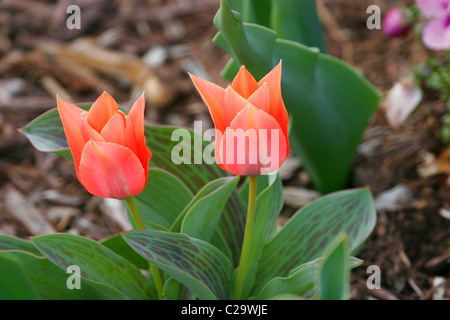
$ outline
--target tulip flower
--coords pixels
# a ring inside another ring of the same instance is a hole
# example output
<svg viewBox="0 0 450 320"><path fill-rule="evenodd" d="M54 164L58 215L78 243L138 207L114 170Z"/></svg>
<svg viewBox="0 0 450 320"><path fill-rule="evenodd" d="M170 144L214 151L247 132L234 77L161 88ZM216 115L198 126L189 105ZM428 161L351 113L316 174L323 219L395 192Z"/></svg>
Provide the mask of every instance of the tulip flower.
<svg viewBox="0 0 450 320"><path fill-rule="evenodd" d="M429 19L429 20L424 27L422 35L422 41L426 47L432 50L450 50L450 0L416 0L416 4L422 14Z"/></svg>
<svg viewBox="0 0 450 320"><path fill-rule="evenodd" d="M95 101L88 112L59 98L57 100L57 106L71 153L73 158L77 176L81 184L92 194L106 198L125 199L139 194L147 184L148 172L148 166L151 153L146 144L144 133L144 115L145 103L143 95L135 102L127 115L120 111L116 102L110 95L105 92Z"/></svg>
<svg viewBox="0 0 450 320"><path fill-rule="evenodd" d="M383 30L384 34L391 38L404 36L410 32L412 26L410 21L409 22L405 14L404 8L395 7L388 11L383 20Z"/></svg>
<svg viewBox="0 0 450 320"><path fill-rule="evenodd" d="M192 80L201 97L208 108L216 129L215 146L215 157L219 166L235 175L252 176L269 173L278 169L289 154L288 127L289 118L281 94L281 75L282 71L281 62L258 82L243 65L230 85L225 89L204 79L191 75Z"/></svg>

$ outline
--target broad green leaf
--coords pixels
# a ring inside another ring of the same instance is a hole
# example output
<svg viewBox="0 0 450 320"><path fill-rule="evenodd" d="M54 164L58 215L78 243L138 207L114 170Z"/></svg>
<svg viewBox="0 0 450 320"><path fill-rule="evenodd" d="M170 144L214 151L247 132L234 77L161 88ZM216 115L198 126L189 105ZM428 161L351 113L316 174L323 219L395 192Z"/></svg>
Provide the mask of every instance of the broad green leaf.
<svg viewBox="0 0 450 320"><path fill-rule="evenodd" d="M181 227L181 232L187 234L192 237L200 239L209 242L212 238L220 219L225 206L229 198L239 182L239 176L235 177L218 178L224 182L216 189L212 192L198 199L195 197L197 200L194 204L190 206L183 219Z"/></svg>
<svg viewBox="0 0 450 320"><path fill-rule="evenodd" d="M341 232L345 232L349 235L350 251L353 256L356 251L370 234L375 226L376 214L371 193L368 188L341 191L325 196L313 202L296 212L284 226L265 245L258 267L253 294L257 293L269 280L275 277L286 277L292 269L322 256L325 250Z"/></svg>
<svg viewBox="0 0 450 320"><path fill-rule="evenodd" d="M220 31L227 30L215 37L214 42L228 52L235 61L240 65L245 65L255 78L261 79L265 74L268 69L270 70L272 66L271 56L272 50L275 43L276 35L273 31L267 28L254 24L251 31L244 30L242 20L239 13L231 10L230 6L226 0L221 0L219 10L214 18L214 23Z"/></svg>
<svg viewBox="0 0 450 320"><path fill-rule="evenodd" d="M256 300L264 300L273 299L284 294L290 294L307 298L314 294L317 290L317 282L316 277L320 266L320 262L324 259L322 257L303 264L299 267L291 271L287 277L276 277L267 282L266 284L259 293L249 299ZM363 261L354 257L350 257L348 262L349 268L354 268L362 264Z"/></svg>
<svg viewBox="0 0 450 320"><path fill-rule="evenodd" d="M229 2L234 10L240 13L244 22L258 24L263 26L270 27L271 9L271 0L230 0Z"/></svg>
<svg viewBox="0 0 450 320"><path fill-rule="evenodd" d="M285 0L272 0L271 21L270 28L274 30L277 34L277 38L294 41L310 47L318 48L321 52L326 53L326 45L322 26L317 11L316 0L303 0L299 1Z"/></svg>
<svg viewBox="0 0 450 320"><path fill-rule="evenodd" d="M228 258L219 250L210 244L201 240L190 237L184 234L153 230L140 230L121 234L124 238L137 252L185 286L196 296L200 299L208 300L225 299L229 299L229 286L231 279L232 269L232 265Z"/></svg>
<svg viewBox="0 0 450 320"><path fill-rule="evenodd" d="M51 262L64 269L71 265L76 265L80 268L82 277L90 280L108 285L120 291L129 299L153 299L154 295L148 282L138 268L126 259L99 243L93 240L78 236L67 234L52 234L30 238L36 246Z"/></svg>
<svg viewBox="0 0 450 320"><path fill-rule="evenodd" d="M23 251L2 251L0 254L0 300L33 300L37 299L48 300L85 300L92 299L96 300L103 299L125 299L125 296L119 291L109 286L82 278L80 280L80 288L68 289L67 282L71 274L57 267L46 258L33 255Z"/></svg>
<svg viewBox="0 0 450 320"><path fill-rule="evenodd" d="M30 253L37 256L42 256L42 255L38 249L34 246L32 242L12 236L2 235L0 235L0 251L8 250L12 250L23 251Z"/></svg>
<svg viewBox="0 0 450 320"><path fill-rule="evenodd" d="M318 273L319 291L319 300L347 300L349 296L349 285L350 271L347 263L349 247L349 240L347 235L344 233L339 235L326 251L324 255L324 259L321 261Z"/></svg>
<svg viewBox="0 0 450 320"><path fill-rule="evenodd" d="M243 297L247 297L252 288L258 264L263 248L270 236L272 236L275 231L276 221L283 206L283 193L281 180L278 175L269 178L270 181L268 186L260 193L256 200L255 216L247 266L245 276L245 280L243 286Z"/></svg>
<svg viewBox="0 0 450 320"><path fill-rule="evenodd" d="M166 170L182 181L192 194L196 194L203 186L212 180L229 175L216 164L205 163L204 154L210 155L213 150L214 142L203 140L202 135L191 129L162 126L151 126L145 125L145 132L147 144L153 154L150 160L150 166ZM45 113L31 122L20 130L38 150L60 154L70 159L71 156L57 109L55 108ZM245 205L237 193L233 192L225 208L225 212L222 216L218 226L225 238L226 243L232 253L234 265L238 262L243 235L245 214ZM179 160L177 151L181 148L185 148L186 154L181 153L183 157L183 162L179 163L173 159ZM89 105L80 106L87 109Z"/></svg>
<svg viewBox="0 0 450 320"><path fill-rule="evenodd" d="M99 242L101 245L111 250L124 258L135 265L137 268L147 270L149 269L149 265L147 261L134 251L123 239L120 234L115 234Z"/></svg>
<svg viewBox="0 0 450 320"><path fill-rule="evenodd" d="M236 24L216 24L219 32L214 39L215 43L229 53L238 65L244 65L258 80L282 60L282 94L286 107L292 118L293 131L290 140L293 150L298 153L316 188L323 193L341 190L347 186L353 160L365 129L380 100L380 95L361 74L342 61L296 42L277 38L272 45L267 41L275 35L270 29L255 25L242 23L239 16L226 5L221 5L217 15L230 20L236 20ZM235 34L239 34L241 39L246 40L246 47L257 48L263 43L266 48L265 54L271 56L272 62L269 66L260 64L258 56L247 50L241 50L239 41L232 41ZM226 73L228 80L232 80L232 72L238 69L231 62Z"/></svg>
<svg viewBox="0 0 450 320"><path fill-rule="evenodd" d="M143 220L169 228L192 198L192 194L182 181L172 174L160 168L149 168L148 181L147 185L141 193L134 197L135 203L141 218Z"/></svg>

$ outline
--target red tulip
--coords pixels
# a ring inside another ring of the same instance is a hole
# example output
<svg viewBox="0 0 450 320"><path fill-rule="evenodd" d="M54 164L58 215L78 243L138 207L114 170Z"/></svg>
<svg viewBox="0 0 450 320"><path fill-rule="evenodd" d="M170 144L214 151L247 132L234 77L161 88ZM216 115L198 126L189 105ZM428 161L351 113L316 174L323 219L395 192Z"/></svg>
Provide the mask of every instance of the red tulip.
<svg viewBox="0 0 450 320"><path fill-rule="evenodd" d="M216 129L215 148L215 154L216 160L220 167L236 175L245 175L252 176L272 172L279 168L289 153L288 128L289 118L281 94L281 75L282 71L280 63L262 79L258 83L243 65L229 87L225 89L198 77L191 75L194 84L208 108Z"/></svg>
<svg viewBox="0 0 450 320"><path fill-rule="evenodd" d="M144 133L144 113L145 103L143 95L136 101L127 115L120 111L116 102L110 95L105 92L95 101L88 112L59 98L57 100L58 109L70 150L72 154L78 179L89 192L100 197L109 198L124 199L139 194L147 184L148 172L148 166L151 153L146 144Z"/></svg>

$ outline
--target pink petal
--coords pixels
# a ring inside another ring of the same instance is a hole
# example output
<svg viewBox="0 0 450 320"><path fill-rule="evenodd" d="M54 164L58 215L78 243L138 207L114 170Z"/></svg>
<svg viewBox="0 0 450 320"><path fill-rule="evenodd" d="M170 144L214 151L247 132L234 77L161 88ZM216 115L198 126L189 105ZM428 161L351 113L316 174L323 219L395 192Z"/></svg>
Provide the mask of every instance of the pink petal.
<svg viewBox="0 0 450 320"><path fill-rule="evenodd" d="M434 18L441 17L447 14L448 12L448 8L450 4L450 0L416 0L416 4L423 15L429 18Z"/></svg>
<svg viewBox="0 0 450 320"><path fill-rule="evenodd" d="M96 142L92 140L88 142L83 150L80 165L77 171L79 180L88 191L93 194L101 197L108 198L124 199L138 194L142 191L146 184L145 171L136 155L132 151L125 147L117 144L106 142Z"/></svg>
<svg viewBox="0 0 450 320"><path fill-rule="evenodd" d="M86 141L80 129L81 115L86 111L70 103L66 102L59 98L57 98L57 106L58 110L63 126L64 130L72 156L74 160L75 167L78 167L80 160L82 151L86 143Z"/></svg>
<svg viewBox="0 0 450 320"><path fill-rule="evenodd" d="M427 23L423 29L422 40L425 46L430 49L435 50L450 50L450 15L443 18L434 20Z"/></svg>

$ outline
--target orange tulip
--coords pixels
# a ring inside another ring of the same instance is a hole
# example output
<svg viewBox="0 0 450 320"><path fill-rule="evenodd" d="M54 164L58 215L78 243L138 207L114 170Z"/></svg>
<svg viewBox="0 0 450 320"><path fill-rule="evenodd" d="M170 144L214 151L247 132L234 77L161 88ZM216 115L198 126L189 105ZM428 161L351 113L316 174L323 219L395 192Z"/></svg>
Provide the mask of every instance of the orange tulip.
<svg viewBox="0 0 450 320"><path fill-rule="evenodd" d="M281 62L258 82L254 78L243 65L239 70L231 85L224 89L212 83L198 77L191 75L192 80L208 108L216 129L215 148L215 154L216 160L220 167L236 175L242 175L253 176L267 173L277 170L289 154L288 127L289 118L281 94Z"/></svg>
<svg viewBox="0 0 450 320"><path fill-rule="evenodd" d="M89 192L100 197L109 198L124 199L139 194L147 184L149 160L152 154L146 145L144 133L144 115L145 103L143 95L134 103L128 115L119 110L116 102L110 95L105 92L95 101L88 112L59 98L57 100L58 109L70 150L72 154L78 179Z"/></svg>

